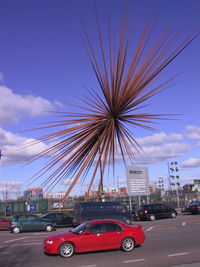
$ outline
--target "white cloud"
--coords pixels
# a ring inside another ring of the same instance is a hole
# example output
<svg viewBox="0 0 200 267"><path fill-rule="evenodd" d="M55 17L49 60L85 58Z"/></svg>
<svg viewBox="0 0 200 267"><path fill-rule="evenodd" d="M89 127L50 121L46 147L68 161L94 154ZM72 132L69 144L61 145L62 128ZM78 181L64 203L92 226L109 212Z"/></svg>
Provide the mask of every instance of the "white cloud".
<svg viewBox="0 0 200 267"><path fill-rule="evenodd" d="M44 143L40 142L32 146L28 146L22 149L19 149L19 147L23 147L33 141L35 140L33 139L32 139L20 136L21 135L11 133L0 128L0 140L1 150L3 155L1 160L1 164L4 165L20 164L24 164L27 160L36 155L40 152L47 148L49 148Z"/></svg>
<svg viewBox="0 0 200 267"><path fill-rule="evenodd" d="M192 125L188 125L186 128L186 136L191 139L198 140L200 140L200 127Z"/></svg>
<svg viewBox="0 0 200 267"><path fill-rule="evenodd" d="M0 88L0 125L5 125L11 123L16 123L23 118L28 117L37 117L45 114L45 112L54 110L54 106L50 101L39 96L15 94L11 89L5 86L1 85Z"/></svg>
<svg viewBox="0 0 200 267"><path fill-rule="evenodd" d="M135 156L135 163L140 164L149 164L156 163L170 159L173 157L178 157L182 155L187 152L191 151L192 147L184 142L179 142L183 139L183 135L177 133L173 133L168 135L162 132L161 134L156 134L149 136L148 136L141 138L136 138L136 140L142 148L143 151L138 152L133 149L135 148L132 149ZM117 160L121 160L121 157L118 152L117 156ZM127 154L125 158L128 158Z"/></svg>
<svg viewBox="0 0 200 267"><path fill-rule="evenodd" d="M142 138L136 138L136 141L142 146L159 146L161 144L169 142L179 141L183 140L183 135L177 133L173 133L169 135L168 135L163 132L159 133L158 133L151 136L147 136Z"/></svg>
<svg viewBox="0 0 200 267"><path fill-rule="evenodd" d="M200 167L200 158L191 158L183 162L182 166L183 168L187 168Z"/></svg>
<svg viewBox="0 0 200 267"><path fill-rule="evenodd" d="M178 157L185 153L190 151L192 149L191 148L188 144L182 143L164 143L159 146L144 146L143 149L144 153L141 155L137 155L136 157L136 161L137 163L146 164L155 163L163 161L167 161L169 159L173 157Z"/></svg>

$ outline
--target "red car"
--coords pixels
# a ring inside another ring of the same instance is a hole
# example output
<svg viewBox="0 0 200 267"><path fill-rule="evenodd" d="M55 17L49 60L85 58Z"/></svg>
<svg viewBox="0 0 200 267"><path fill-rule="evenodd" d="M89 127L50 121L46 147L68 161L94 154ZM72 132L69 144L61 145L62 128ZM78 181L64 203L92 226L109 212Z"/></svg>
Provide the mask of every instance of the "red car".
<svg viewBox="0 0 200 267"><path fill-rule="evenodd" d="M70 231L63 233L52 235L46 238L43 243L44 247L44 252L48 254L58 254L63 257L67 258L71 256L75 253L104 250L119 249L128 252L132 251L135 246L143 243L146 238L140 224L135 226L126 224L122 222L116 220L106 219L95 220L87 221Z"/></svg>
<svg viewBox="0 0 200 267"><path fill-rule="evenodd" d="M8 230L10 225L10 221L9 220L4 218L0 216L0 230Z"/></svg>

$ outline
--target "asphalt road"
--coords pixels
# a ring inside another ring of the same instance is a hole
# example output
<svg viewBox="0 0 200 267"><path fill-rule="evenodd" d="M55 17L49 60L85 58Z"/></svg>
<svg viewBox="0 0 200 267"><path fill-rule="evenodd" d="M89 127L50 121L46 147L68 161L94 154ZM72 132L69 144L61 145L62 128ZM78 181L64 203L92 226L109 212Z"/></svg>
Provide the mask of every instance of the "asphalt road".
<svg viewBox="0 0 200 267"><path fill-rule="evenodd" d="M111 251L77 254L68 259L61 258L60 256L49 256L44 254L42 248L42 243L44 238L50 233L42 232L21 233L17 235L6 231L0 231L0 266L3 267L37 267L52 267L56 266L83 267L119 267L123 266L132 267L163 267L168 266L179 267L200 267L200 215L180 215L173 219L164 219L151 222L147 221L143 222L135 222L142 224L146 237L145 243L141 247L135 248L131 253L126 253L119 250ZM70 228L63 228L56 231L57 232L62 232L67 230Z"/></svg>

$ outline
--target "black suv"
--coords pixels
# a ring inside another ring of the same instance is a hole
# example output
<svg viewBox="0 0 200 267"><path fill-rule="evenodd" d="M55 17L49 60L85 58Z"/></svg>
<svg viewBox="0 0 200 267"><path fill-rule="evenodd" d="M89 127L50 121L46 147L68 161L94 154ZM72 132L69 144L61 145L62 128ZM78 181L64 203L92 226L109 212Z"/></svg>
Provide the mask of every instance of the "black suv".
<svg viewBox="0 0 200 267"><path fill-rule="evenodd" d="M41 219L52 223L56 225L56 227L60 227L73 226L73 218L65 213L61 212L51 212L41 216Z"/></svg>
<svg viewBox="0 0 200 267"><path fill-rule="evenodd" d="M178 215L177 214L176 210L164 204L148 204L144 205L141 205L138 210L138 218L142 220L150 220L152 221L156 219L167 218L174 218Z"/></svg>

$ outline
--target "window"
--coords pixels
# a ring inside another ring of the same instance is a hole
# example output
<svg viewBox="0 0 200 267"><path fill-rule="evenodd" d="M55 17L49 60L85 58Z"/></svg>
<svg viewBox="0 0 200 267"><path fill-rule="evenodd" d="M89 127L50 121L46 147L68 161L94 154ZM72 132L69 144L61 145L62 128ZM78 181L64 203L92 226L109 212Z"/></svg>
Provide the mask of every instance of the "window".
<svg viewBox="0 0 200 267"><path fill-rule="evenodd" d="M101 223L97 224L96 224L92 226L88 229L91 233L102 233L103 231L103 224L99 224Z"/></svg>
<svg viewBox="0 0 200 267"><path fill-rule="evenodd" d="M119 225L115 223L104 223L104 232L108 232L121 231L122 230L120 226L121 225Z"/></svg>
<svg viewBox="0 0 200 267"><path fill-rule="evenodd" d="M22 215L18 217L18 221L26 221L27 220L27 216L23 215Z"/></svg>
<svg viewBox="0 0 200 267"><path fill-rule="evenodd" d="M31 215L29 216L28 216L27 220L30 221L38 221L39 218L37 216Z"/></svg>
<svg viewBox="0 0 200 267"><path fill-rule="evenodd" d="M53 214L49 214L43 217L49 219L54 219L55 217L55 215Z"/></svg>

